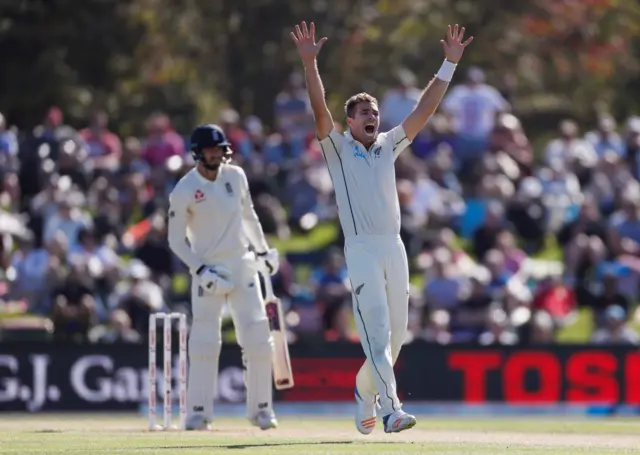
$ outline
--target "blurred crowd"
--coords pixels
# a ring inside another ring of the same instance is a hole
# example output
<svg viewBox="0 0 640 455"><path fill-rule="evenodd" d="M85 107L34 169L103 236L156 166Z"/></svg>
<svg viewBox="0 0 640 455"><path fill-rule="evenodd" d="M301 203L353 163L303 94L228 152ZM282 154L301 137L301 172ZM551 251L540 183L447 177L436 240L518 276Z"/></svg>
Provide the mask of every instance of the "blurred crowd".
<svg viewBox="0 0 640 455"><path fill-rule="evenodd" d="M634 327L640 270L640 116L621 121L602 113L594 130L586 131L572 119L561 121L555 139L535 150L511 106L508 95L485 83L483 70L471 68L462 83L451 88L437 114L396 162L403 239L411 261L410 340L420 339L443 344L456 343L507 344L556 342L559 334L588 314L585 339L602 344L637 344L640 339ZM155 113L148 118L145 137L120 137L109 129L108 113L98 110L79 130L66 124L62 111L53 106L33 131L17 131L0 114L0 339L21 334L92 342L143 341L150 313L167 310L188 312L188 272L169 250L166 238L167 199L176 181L193 166L186 141L190 131L176 132L167 114ZM357 340L351 313L351 301L331 181L314 133L314 124L301 74L293 74L274 102L275 125L270 129L256 116L242 118L232 107L223 110L215 121L223 127L235 151L234 161L246 170L256 210L268 235L283 245L293 241L302 246L283 258L281 270L274 278L274 288L285 304L292 340L305 336ZM380 98L381 130L398 125L416 104L421 92L410 71L400 70L397 85ZM329 244L303 246L317 229L335 233Z"/></svg>

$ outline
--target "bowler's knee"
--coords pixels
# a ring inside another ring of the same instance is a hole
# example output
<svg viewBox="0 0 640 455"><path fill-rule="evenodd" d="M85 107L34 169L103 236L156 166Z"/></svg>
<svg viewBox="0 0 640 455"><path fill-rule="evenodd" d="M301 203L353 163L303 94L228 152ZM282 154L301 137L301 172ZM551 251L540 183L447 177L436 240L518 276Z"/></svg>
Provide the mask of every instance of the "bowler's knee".
<svg viewBox="0 0 640 455"><path fill-rule="evenodd" d="M390 340L388 335L386 336L369 336L361 340L366 356L375 359L373 360L380 359L386 356L388 351L390 347Z"/></svg>

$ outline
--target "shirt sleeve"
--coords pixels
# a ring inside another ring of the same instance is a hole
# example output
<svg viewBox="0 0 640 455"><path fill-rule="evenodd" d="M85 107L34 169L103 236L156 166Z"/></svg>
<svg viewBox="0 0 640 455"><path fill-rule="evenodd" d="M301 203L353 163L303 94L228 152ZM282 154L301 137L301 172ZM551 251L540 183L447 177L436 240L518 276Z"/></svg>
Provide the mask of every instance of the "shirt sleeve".
<svg viewBox="0 0 640 455"><path fill-rule="evenodd" d="M401 152L407 148L412 142L407 136L401 123L387 133L386 141L387 140L392 149L394 160L395 161Z"/></svg>
<svg viewBox="0 0 640 455"><path fill-rule="evenodd" d="M189 215L189 201L184 192L178 187L173 190L169 197L170 206L168 217L168 240L170 248L179 259L187 265L192 273L196 271L202 264L201 259L192 251L187 239L187 230Z"/></svg>
<svg viewBox="0 0 640 455"><path fill-rule="evenodd" d="M344 137L334 128L327 137L319 141L324 156L327 161L329 161L333 158L339 157L341 153L341 147Z"/></svg>
<svg viewBox="0 0 640 455"><path fill-rule="evenodd" d="M240 174L242 194L242 214L244 231L251 245L255 248L257 252L266 252L268 249L268 245L258 217L255 211L250 193L246 174L240 169L239 175Z"/></svg>

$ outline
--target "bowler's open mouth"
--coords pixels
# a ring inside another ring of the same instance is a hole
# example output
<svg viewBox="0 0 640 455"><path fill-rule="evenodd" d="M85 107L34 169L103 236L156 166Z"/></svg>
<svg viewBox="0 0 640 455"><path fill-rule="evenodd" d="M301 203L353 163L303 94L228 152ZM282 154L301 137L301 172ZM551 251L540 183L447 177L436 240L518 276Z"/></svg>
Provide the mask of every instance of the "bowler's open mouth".
<svg viewBox="0 0 640 455"><path fill-rule="evenodd" d="M371 134L374 133L375 129L375 126L373 125L368 125L366 126L365 127L365 131L367 134Z"/></svg>

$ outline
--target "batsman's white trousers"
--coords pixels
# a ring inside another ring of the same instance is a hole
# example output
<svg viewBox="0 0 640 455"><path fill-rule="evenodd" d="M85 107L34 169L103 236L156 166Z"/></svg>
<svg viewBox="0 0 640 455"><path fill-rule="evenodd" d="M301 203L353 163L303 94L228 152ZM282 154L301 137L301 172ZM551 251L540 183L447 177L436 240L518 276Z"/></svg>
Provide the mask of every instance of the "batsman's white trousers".
<svg viewBox="0 0 640 455"><path fill-rule="evenodd" d="M400 409L401 404L398 398L393 366L407 337L409 281L408 263L405 248L399 236L378 235L358 235L345 238L345 257L352 288L354 316L361 341L367 359L357 375L356 384L359 393L364 400L373 400L378 393L384 416Z"/></svg>
<svg viewBox="0 0 640 455"><path fill-rule="evenodd" d="M272 365L273 345L258 276L251 261L241 256L220 261L211 261L206 264L212 266L221 264L231 271L231 278L235 288L227 295L216 295L205 292L200 286L197 278L193 278L191 291L193 320L189 336L189 368L187 398L187 411L190 417L194 414L201 414L208 419L212 418L214 393L216 389L221 341L221 312L224 304L228 302L235 329L238 343L242 349L245 373L247 416L251 420L261 410L272 410Z"/></svg>

